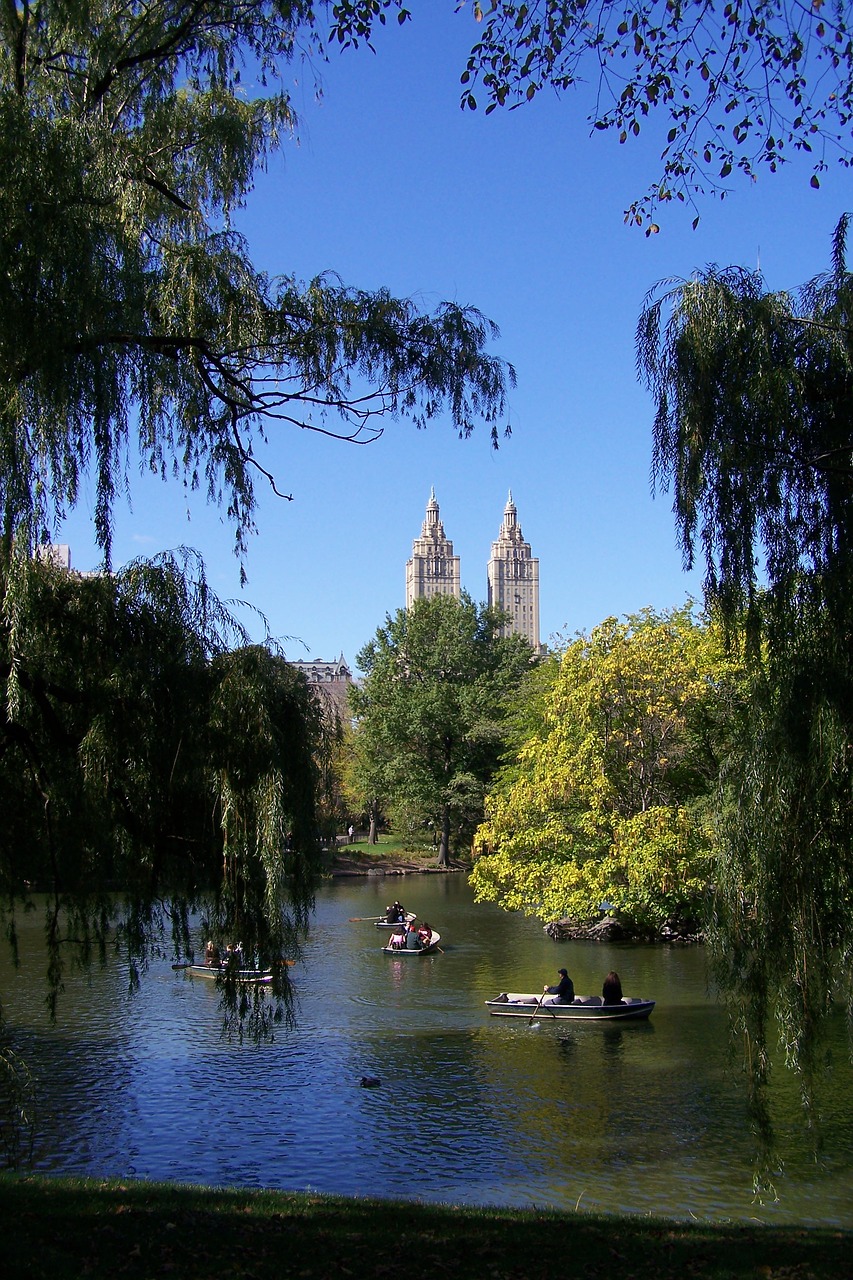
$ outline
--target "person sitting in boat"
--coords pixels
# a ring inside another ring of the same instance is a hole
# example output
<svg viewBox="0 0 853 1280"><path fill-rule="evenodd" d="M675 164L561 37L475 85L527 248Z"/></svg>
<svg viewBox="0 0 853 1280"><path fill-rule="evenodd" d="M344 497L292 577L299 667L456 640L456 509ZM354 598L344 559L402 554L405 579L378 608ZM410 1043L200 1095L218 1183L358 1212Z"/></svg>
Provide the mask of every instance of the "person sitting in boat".
<svg viewBox="0 0 853 1280"><path fill-rule="evenodd" d="M418 930L418 937L422 946L428 946L432 937L432 930L428 923L424 921Z"/></svg>
<svg viewBox="0 0 853 1280"><path fill-rule="evenodd" d="M604 980L602 991L602 1001L604 1005L611 1005L621 1003L623 996L621 982L617 971L610 971Z"/></svg>
<svg viewBox="0 0 853 1280"><path fill-rule="evenodd" d="M419 937L419 932L413 921L409 926L406 935L406 949L413 950L421 950L423 945Z"/></svg>
<svg viewBox="0 0 853 1280"><path fill-rule="evenodd" d="M218 949L212 940L208 940L205 945L205 965L208 967L214 967L218 965L220 960Z"/></svg>
<svg viewBox="0 0 853 1280"><path fill-rule="evenodd" d="M389 945L394 949L404 949L406 945L406 932L401 928L394 931L391 935Z"/></svg>
<svg viewBox="0 0 853 1280"><path fill-rule="evenodd" d="M574 1000L574 988L573 983L565 968L560 968L558 972L559 980L557 984L552 986L545 985L542 1003L572 1004ZM552 999L546 999L548 995Z"/></svg>
<svg viewBox="0 0 853 1280"><path fill-rule="evenodd" d="M386 918L389 923L393 923L404 922L406 917L406 913L401 903L395 900L394 904L386 908Z"/></svg>

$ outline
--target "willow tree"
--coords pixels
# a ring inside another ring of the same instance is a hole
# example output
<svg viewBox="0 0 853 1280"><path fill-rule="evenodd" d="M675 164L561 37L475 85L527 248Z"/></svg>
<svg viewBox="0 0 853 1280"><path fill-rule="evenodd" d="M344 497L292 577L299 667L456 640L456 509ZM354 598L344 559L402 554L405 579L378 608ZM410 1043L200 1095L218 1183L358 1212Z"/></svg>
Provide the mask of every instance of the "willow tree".
<svg viewBox="0 0 853 1280"><path fill-rule="evenodd" d="M94 481L96 535L109 565L113 500L126 488L129 456L156 473L175 474L227 508L240 548L252 523L257 475L283 487L262 465L265 434L299 427L361 441L377 436L384 418L406 413L419 425L444 414L463 437L482 419L498 436L508 370L484 349L494 330L479 313L449 303L424 314L409 300L346 286L330 275L303 283L284 273L274 278L258 270L232 222L259 169L297 126L293 106L283 84L283 70L293 58L322 51L325 30L308 0L204 1L26 0L0 8L0 373L0 534L33 543L77 500L84 473Z"/></svg>
<svg viewBox="0 0 853 1280"><path fill-rule="evenodd" d="M479 854L472 877L477 897L548 919L567 917L584 924L599 918L599 904L605 899L630 929L654 933L664 925L698 921L714 874L714 843L708 807L738 704L738 666L725 653L721 631L686 607L659 615L649 610L622 620L610 618L568 646L547 686L537 692L538 714L520 733L486 800L486 817L474 841Z"/></svg>
<svg viewBox="0 0 853 1280"><path fill-rule="evenodd" d="M212 892L218 922L267 955L285 947L287 911L305 918L314 856L313 777L304 753L313 732L310 706L279 660L258 650L230 654L204 582L181 581L181 568L44 587L29 559L88 488L94 495L94 532L110 571L114 503L132 490L131 470L138 466L202 491L228 514L241 557L252 527L258 478L281 494L286 485L263 466L264 444L272 432L306 429L361 442L378 436L386 419L406 414L419 426L443 416L462 437L483 421L497 440L511 371L485 350L495 330L478 312L448 303L427 314L407 299L345 285L331 275L305 282L259 271L234 223L257 173L298 126L284 76L290 62L320 58L336 8L300 0L25 0L0 5L0 643L7 654L4 751L23 771L20 792L10 771L3 785L18 846L8 843L2 888L15 892L28 880L54 888L64 904L108 881L131 894L126 935L144 962L162 892ZM51 593L70 592L68 612L44 625ZM150 622L151 657L133 631L143 613ZM175 946L188 942L179 911ZM137 591L149 602L141 615L132 602ZM118 633L115 670L107 636Z"/></svg>
<svg viewBox="0 0 853 1280"><path fill-rule="evenodd" d="M655 468L658 481L674 488L674 507L688 564L699 550L705 559L708 592L722 603L732 629L742 628L752 645L753 705L727 771L721 832L723 845L712 924L717 973L733 1004L746 1041L759 1118L767 1123L768 1028L775 1015L789 1062L801 1069L806 1103L810 1101L821 1027L835 995L850 1004L853 993L853 570L853 279L844 264L845 218L837 229L831 268L795 293L767 291L759 273L710 269L650 299L638 327L639 365L656 398Z"/></svg>
<svg viewBox="0 0 853 1280"><path fill-rule="evenodd" d="M5 924L14 945L16 908L37 899L44 904L48 956L47 989L54 1010L67 969L117 947L134 986L154 953L193 954L192 913L200 914L205 932L221 943L237 940L264 965L297 955L311 903L319 859L314 803L316 714L306 681L281 657L247 641L240 628L209 591L197 565L194 583L185 565L166 555L156 563L136 562L115 575L80 577L38 560L14 564L19 580L9 585L5 602L16 610L0 637L5 712L0 725L0 795L5 815L0 838L0 880ZM275 966L272 1002L226 983L226 1014L258 1035L291 1008L286 965Z"/></svg>

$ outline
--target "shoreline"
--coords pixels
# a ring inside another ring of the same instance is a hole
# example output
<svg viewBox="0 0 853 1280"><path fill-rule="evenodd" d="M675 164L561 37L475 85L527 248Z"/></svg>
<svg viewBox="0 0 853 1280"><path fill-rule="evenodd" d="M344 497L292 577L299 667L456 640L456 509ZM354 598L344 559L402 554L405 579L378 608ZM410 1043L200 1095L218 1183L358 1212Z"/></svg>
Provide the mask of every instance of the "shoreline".
<svg viewBox="0 0 853 1280"><path fill-rule="evenodd" d="M567 919L549 921L541 927L556 944L567 941L608 942L630 942L651 945L700 945L704 943L704 935L693 926L666 926L657 934L628 930L614 917L607 917L584 925ZM470 870L470 865L457 863L442 867L437 865L431 853L428 861L414 853L410 858L364 854L354 850L349 856L341 850L331 858L325 875L329 878L459 874Z"/></svg>

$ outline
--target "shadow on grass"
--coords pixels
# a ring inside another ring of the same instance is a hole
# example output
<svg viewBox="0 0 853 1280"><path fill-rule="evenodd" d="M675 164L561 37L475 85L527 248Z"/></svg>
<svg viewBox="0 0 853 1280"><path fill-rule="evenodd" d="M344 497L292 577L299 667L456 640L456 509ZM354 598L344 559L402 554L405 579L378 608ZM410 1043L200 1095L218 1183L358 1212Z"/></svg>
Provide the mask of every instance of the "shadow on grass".
<svg viewBox="0 0 853 1280"><path fill-rule="evenodd" d="M402 1274L472 1280L529 1280L533 1277L622 1277L626 1280L668 1280L675 1277L744 1278L755 1280L832 1280L850 1274L853 1234L834 1230L695 1223L484 1208L478 1209L302 1194L221 1190L168 1184L40 1178L0 1174L0 1232L5 1276L65 1280L108 1277L255 1280L288 1277L397 1277Z"/></svg>

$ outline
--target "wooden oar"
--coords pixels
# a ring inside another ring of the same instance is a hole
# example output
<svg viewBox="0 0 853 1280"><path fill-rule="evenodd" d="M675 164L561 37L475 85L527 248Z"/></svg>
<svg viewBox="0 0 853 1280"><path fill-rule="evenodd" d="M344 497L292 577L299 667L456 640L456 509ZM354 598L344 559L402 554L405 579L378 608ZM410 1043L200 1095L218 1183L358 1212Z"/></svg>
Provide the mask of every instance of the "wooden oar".
<svg viewBox="0 0 853 1280"><path fill-rule="evenodd" d="M530 1018L528 1022L528 1026L531 1026L537 1014L541 1008L546 992L543 992L543 994L538 1001L533 1013Z"/></svg>
<svg viewBox="0 0 853 1280"><path fill-rule="evenodd" d="M349 918L349 922L374 922L378 920L382 919L382 917L374 916L369 917L353 917Z"/></svg>

